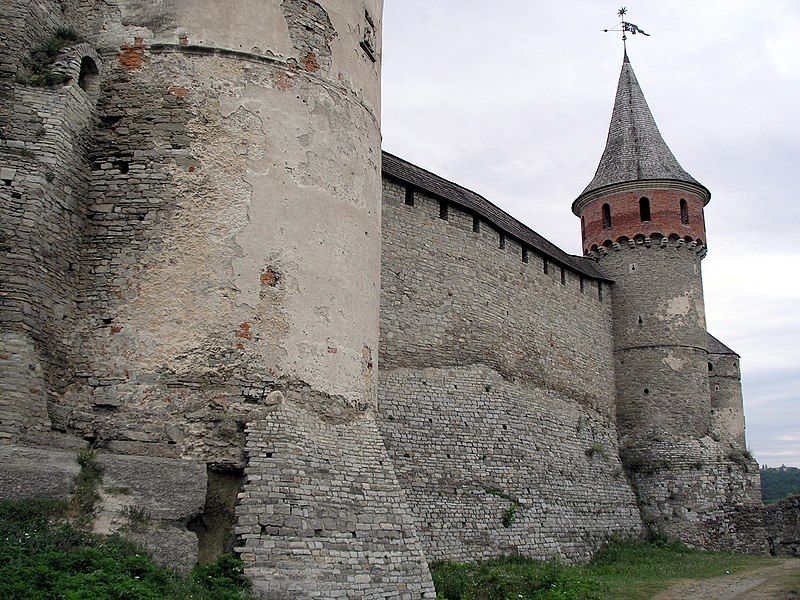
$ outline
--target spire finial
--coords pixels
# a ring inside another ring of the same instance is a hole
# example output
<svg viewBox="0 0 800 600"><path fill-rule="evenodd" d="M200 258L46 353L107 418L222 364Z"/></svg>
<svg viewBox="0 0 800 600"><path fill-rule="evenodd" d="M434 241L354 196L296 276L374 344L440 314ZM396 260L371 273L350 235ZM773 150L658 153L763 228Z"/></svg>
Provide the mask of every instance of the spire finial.
<svg viewBox="0 0 800 600"><path fill-rule="evenodd" d="M627 47L626 43L628 38L627 34L630 33L632 35L639 33L646 36L650 35L642 30L636 25L624 20L627 13L627 8L623 6L617 12L618 17L621 19L620 23L609 29L603 29L604 32L614 31L622 33L622 38L624 53L624 63L630 63L627 54Z"/></svg>

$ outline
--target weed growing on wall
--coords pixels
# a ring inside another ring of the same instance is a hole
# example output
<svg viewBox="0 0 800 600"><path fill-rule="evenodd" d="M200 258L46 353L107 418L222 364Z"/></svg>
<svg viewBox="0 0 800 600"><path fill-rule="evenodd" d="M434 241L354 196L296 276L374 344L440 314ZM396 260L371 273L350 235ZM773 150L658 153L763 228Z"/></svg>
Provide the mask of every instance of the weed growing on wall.
<svg viewBox="0 0 800 600"><path fill-rule="evenodd" d="M518 499L495 488L485 488L484 492L489 495L495 496L503 499L509 502L510 506L505 509L501 517L501 524L506 528L510 528L516 521L517 511L521 508L521 504Z"/></svg>
<svg viewBox="0 0 800 600"><path fill-rule="evenodd" d="M56 57L61 53L64 48L78 43L80 39L76 32L68 28L59 28L44 42L30 51L29 56L24 59L23 64L25 73L18 74L17 79L19 83L36 86L50 86L62 84L66 81L66 77L61 73L51 70L52 64Z"/></svg>
<svg viewBox="0 0 800 600"><path fill-rule="evenodd" d="M593 443L590 447L585 450L587 457L591 458L597 455L604 459L607 459L607 453L604 447L598 443Z"/></svg>

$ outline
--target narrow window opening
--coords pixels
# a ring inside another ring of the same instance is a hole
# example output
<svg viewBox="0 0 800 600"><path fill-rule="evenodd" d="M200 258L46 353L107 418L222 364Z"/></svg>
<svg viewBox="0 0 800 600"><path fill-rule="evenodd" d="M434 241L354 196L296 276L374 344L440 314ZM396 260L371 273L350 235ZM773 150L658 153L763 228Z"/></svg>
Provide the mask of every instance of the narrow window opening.
<svg viewBox="0 0 800 600"><path fill-rule="evenodd" d="M481 225L480 219L477 215L473 215L473 223L472 228L474 233L480 233L480 223Z"/></svg>
<svg viewBox="0 0 800 600"><path fill-rule="evenodd" d="M560 271L561 279L561 284L564 285L566 284L566 272L564 267L561 267Z"/></svg>
<svg viewBox="0 0 800 600"><path fill-rule="evenodd" d="M440 208L439 215L440 219L447 220L448 220L449 216L448 211L448 204L446 200L441 200L440 203Z"/></svg>
<svg viewBox="0 0 800 600"><path fill-rule="evenodd" d="M603 229L610 229L612 226L611 214L611 210L610 205L606 203L602 207Z"/></svg>
<svg viewBox="0 0 800 600"><path fill-rule="evenodd" d="M411 186L405 187L405 204L409 206L414 206L415 200L414 190Z"/></svg>
<svg viewBox="0 0 800 600"><path fill-rule="evenodd" d="M681 224L688 224L689 222L688 206L685 199L681 199L680 202Z"/></svg>
<svg viewBox="0 0 800 600"><path fill-rule="evenodd" d="M579 278L580 292L584 294L584 290L585 284L583 276L580 276Z"/></svg>
<svg viewBox="0 0 800 600"><path fill-rule="evenodd" d="M709 372L713 372L714 369L712 363L710 362L708 362L708 370Z"/></svg>
<svg viewBox="0 0 800 600"><path fill-rule="evenodd" d="M499 248L504 249L506 246L506 238L504 234L500 232L499 237Z"/></svg>
<svg viewBox="0 0 800 600"><path fill-rule="evenodd" d="M548 274L549 271L548 266L548 262L546 258L543 258L543 270L544 274Z"/></svg>
<svg viewBox="0 0 800 600"><path fill-rule="evenodd" d="M639 201L640 218L641 222L647 222L651 220L651 215L650 202L648 198L642 197Z"/></svg>
<svg viewBox="0 0 800 600"><path fill-rule="evenodd" d="M528 248L523 247L522 252L522 260L525 264L529 262L529 252Z"/></svg>
<svg viewBox="0 0 800 600"><path fill-rule="evenodd" d="M650 391L648 388L645 388L644 390L644 394L647 395L649 395Z"/></svg>
<svg viewBox="0 0 800 600"><path fill-rule="evenodd" d="M603 291L602 282L600 281L598 281L598 297L599 301L603 301Z"/></svg>
<svg viewBox="0 0 800 600"><path fill-rule="evenodd" d="M85 91L90 92L95 90L97 86L96 76L99 75L99 70L94 60L89 57L83 57L81 61L78 83L79 87Z"/></svg>

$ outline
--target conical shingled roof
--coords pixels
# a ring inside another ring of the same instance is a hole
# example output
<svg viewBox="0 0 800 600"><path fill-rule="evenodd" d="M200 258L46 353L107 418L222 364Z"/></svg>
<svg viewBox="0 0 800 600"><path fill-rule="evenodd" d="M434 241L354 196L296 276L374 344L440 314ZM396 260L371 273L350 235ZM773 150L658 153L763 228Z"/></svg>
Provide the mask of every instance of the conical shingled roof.
<svg viewBox="0 0 800 600"><path fill-rule="evenodd" d="M580 196L607 186L620 183L644 180L676 180L701 185L682 168L661 136L638 82L626 52L625 53L617 90L606 146L594 178Z"/></svg>

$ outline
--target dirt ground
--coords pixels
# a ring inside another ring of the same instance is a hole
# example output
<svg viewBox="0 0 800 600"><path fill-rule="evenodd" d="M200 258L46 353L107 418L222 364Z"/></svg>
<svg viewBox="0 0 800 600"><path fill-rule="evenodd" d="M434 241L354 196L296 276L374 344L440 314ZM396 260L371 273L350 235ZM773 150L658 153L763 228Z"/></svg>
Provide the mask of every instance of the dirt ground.
<svg viewBox="0 0 800 600"><path fill-rule="evenodd" d="M654 600L800 600L800 559L785 559L780 564L732 575L703 580L679 580L669 589L656 596Z"/></svg>

